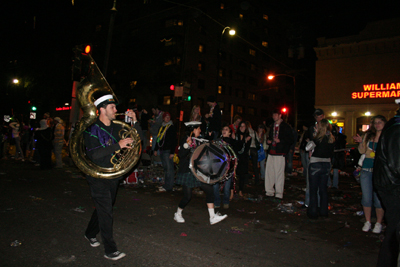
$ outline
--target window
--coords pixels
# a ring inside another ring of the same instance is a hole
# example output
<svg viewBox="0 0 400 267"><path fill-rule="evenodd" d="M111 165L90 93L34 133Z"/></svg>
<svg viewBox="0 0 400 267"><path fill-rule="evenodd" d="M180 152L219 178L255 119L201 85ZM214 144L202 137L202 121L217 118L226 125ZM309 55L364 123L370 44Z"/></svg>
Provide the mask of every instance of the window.
<svg viewBox="0 0 400 267"><path fill-rule="evenodd" d="M176 43L175 39L171 38L169 39L164 38L164 39L160 41L165 43L163 44L166 46L171 46L176 45Z"/></svg>
<svg viewBox="0 0 400 267"><path fill-rule="evenodd" d="M164 96L163 99L163 105L170 105L171 100L171 96Z"/></svg>
<svg viewBox="0 0 400 267"><path fill-rule="evenodd" d="M244 108L241 106L237 106L237 113L242 114L244 112Z"/></svg>
<svg viewBox="0 0 400 267"><path fill-rule="evenodd" d="M268 21L268 15L264 14L263 15L263 19Z"/></svg>
<svg viewBox="0 0 400 267"><path fill-rule="evenodd" d="M204 51L204 45L203 44L199 44L199 49L197 50L201 53L205 52Z"/></svg>
<svg viewBox="0 0 400 267"><path fill-rule="evenodd" d="M239 19L243 20L243 14L239 14Z"/></svg>
<svg viewBox="0 0 400 267"><path fill-rule="evenodd" d="M243 98L243 90L237 89L236 90L236 96L239 98Z"/></svg>
<svg viewBox="0 0 400 267"><path fill-rule="evenodd" d="M183 26L183 20L173 19L168 19L170 20L166 20L165 25L165 27L179 26Z"/></svg>
<svg viewBox="0 0 400 267"><path fill-rule="evenodd" d="M255 108L248 108L247 114L250 115L254 115L252 116L257 115L255 114L256 112Z"/></svg>
<svg viewBox="0 0 400 267"><path fill-rule="evenodd" d="M256 51L253 49L249 49L249 54L253 56L257 55L256 54Z"/></svg>
<svg viewBox="0 0 400 267"><path fill-rule="evenodd" d="M223 10L225 8L224 3L221 3L220 5L220 9Z"/></svg>
<svg viewBox="0 0 400 267"><path fill-rule="evenodd" d="M221 68L220 70L219 68L218 75L220 77L224 77L225 75L225 69Z"/></svg>
<svg viewBox="0 0 400 267"><path fill-rule="evenodd" d="M268 47L268 42L266 41L262 41L262 46L267 47Z"/></svg>
<svg viewBox="0 0 400 267"><path fill-rule="evenodd" d="M198 71L204 71L205 69L204 62L200 61L199 63L198 61Z"/></svg>
<svg viewBox="0 0 400 267"><path fill-rule="evenodd" d="M205 88L205 80L203 79L198 79L198 89L204 90Z"/></svg>
<svg viewBox="0 0 400 267"><path fill-rule="evenodd" d="M256 97L254 93L249 93L248 95L248 99L251 100L255 100Z"/></svg>
<svg viewBox="0 0 400 267"><path fill-rule="evenodd" d="M175 57L171 59L167 59L164 63L164 66L176 65L180 65L180 59L181 61L180 57Z"/></svg>
<svg viewBox="0 0 400 267"><path fill-rule="evenodd" d="M257 69L255 65L256 64L250 64L250 70L252 71L256 71Z"/></svg>
<svg viewBox="0 0 400 267"><path fill-rule="evenodd" d="M225 86L223 85L218 85L218 94L225 94Z"/></svg>

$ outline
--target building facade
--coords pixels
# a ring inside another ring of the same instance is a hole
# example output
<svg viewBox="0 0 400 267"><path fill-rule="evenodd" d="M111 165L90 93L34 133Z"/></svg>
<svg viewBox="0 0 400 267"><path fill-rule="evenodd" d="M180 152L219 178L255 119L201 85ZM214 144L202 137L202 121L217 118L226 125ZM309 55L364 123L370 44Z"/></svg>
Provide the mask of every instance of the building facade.
<svg viewBox="0 0 400 267"><path fill-rule="evenodd" d="M316 70L316 85L315 106L324 110L326 117L343 128L343 133L348 136L347 140L350 144L354 142L351 137L366 130L370 122L371 117L379 114L389 118L393 117L398 107L393 100L400 98L400 66L399 62L400 56L400 19L394 19L369 23L358 35L330 39L318 38L318 46L314 49L317 55Z"/></svg>

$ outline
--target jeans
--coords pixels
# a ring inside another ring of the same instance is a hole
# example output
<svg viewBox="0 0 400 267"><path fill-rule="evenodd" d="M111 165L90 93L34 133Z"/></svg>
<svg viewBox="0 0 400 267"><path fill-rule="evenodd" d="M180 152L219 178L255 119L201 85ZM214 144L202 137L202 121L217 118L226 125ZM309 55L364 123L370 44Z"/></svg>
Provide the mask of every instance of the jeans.
<svg viewBox="0 0 400 267"><path fill-rule="evenodd" d="M90 187L91 195L95 205L95 209L93 213L90 221L88 225L85 233L86 237L90 238L94 238L100 232L106 254L112 253L118 250L115 242L113 238L113 206L115 202L118 189L119 182L119 178L113 179L101 179L92 177L87 175L86 178Z"/></svg>
<svg viewBox="0 0 400 267"><path fill-rule="evenodd" d="M293 170L293 156L294 152L291 150L286 154L285 159L285 172L291 174Z"/></svg>
<svg viewBox="0 0 400 267"><path fill-rule="evenodd" d="M22 158L22 159L24 158L24 154L21 148L20 137L16 137L15 139L14 137L16 149L15 158Z"/></svg>
<svg viewBox="0 0 400 267"><path fill-rule="evenodd" d="M62 154L63 142L56 142L58 143L54 143L53 147L54 155L55 153L56 163L56 167L61 168L63 166L62 161Z"/></svg>
<svg viewBox="0 0 400 267"><path fill-rule="evenodd" d="M301 162L303 167L303 176L307 178L308 169L309 161L309 155L308 157L309 153L307 151L301 150L300 153Z"/></svg>
<svg viewBox="0 0 400 267"><path fill-rule="evenodd" d="M253 168L253 170L255 178L255 184L258 185L259 181L260 174L259 173L260 171L258 167L258 152L256 148L250 148L250 156Z"/></svg>
<svg viewBox="0 0 400 267"><path fill-rule="evenodd" d="M260 161L260 168L261 176L261 180L265 180L265 165L267 158L267 153L265 150L266 158L264 160Z"/></svg>
<svg viewBox="0 0 400 267"><path fill-rule="evenodd" d="M173 158L170 159L170 150L164 150L160 152L160 156L164 170L165 176L164 174L165 180L164 189L168 191L172 191L174 183L174 167Z"/></svg>
<svg viewBox="0 0 400 267"><path fill-rule="evenodd" d="M232 178L231 178L222 183L217 183L213 185L214 195L214 202L215 206L219 206L221 205L220 188L222 184L224 185L223 192L223 204L229 204L230 194L230 193Z"/></svg>
<svg viewBox="0 0 400 267"><path fill-rule="evenodd" d="M375 208L382 208L381 203L376 192L373 187L373 173L371 172L362 170L361 173L360 177L360 181L362 193L362 198L361 202L362 206L367 207L372 207L373 204Z"/></svg>
<svg viewBox="0 0 400 267"><path fill-rule="evenodd" d="M327 186L329 187L331 186L338 189L339 177L339 169L335 168L337 169L334 168L333 171L333 175L332 180L330 176L328 179L328 181ZM333 183L332 185L332 181L333 179Z"/></svg>
<svg viewBox="0 0 400 267"><path fill-rule="evenodd" d="M309 206L307 210L307 215L311 218L318 218L318 191L319 189L320 203L320 207L319 214L322 216L328 216L328 202L327 183L331 166L330 162L317 162L313 163L310 163L309 174L310 201Z"/></svg>
<svg viewBox="0 0 400 267"><path fill-rule="evenodd" d="M397 259L399 254L400 226L400 197L389 193L391 192L383 192L379 191L379 196L381 197L383 205L385 206L385 218L387 225L385 232L385 236L381 246L378 258L377 266L381 267L392 266L397 266Z"/></svg>

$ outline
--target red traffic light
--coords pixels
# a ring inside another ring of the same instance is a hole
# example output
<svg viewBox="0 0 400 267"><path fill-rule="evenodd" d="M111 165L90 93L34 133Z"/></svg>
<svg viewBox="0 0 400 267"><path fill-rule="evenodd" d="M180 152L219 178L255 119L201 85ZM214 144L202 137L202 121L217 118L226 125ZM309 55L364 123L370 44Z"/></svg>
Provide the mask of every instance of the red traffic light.
<svg viewBox="0 0 400 267"><path fill-rule="evenodd" d="M286 110L288 109L284 107L285 108L282 108L281 112L283 113L281 114L286 114L288 110Z"/></svg>
<svg viewBox="0 0 400 267"><path fill-rule="evenodd" d="M170 86L170 90L173 90L171 91L175 90L175 86L173 85L172 85Z"/></svg>
<svg viewBox="0 0 400 267"><path fill-rule="evenodd" d="M84 52L85 54L89 54L91 51L91 46L90 45L86 45L84 49Z"/></svg>

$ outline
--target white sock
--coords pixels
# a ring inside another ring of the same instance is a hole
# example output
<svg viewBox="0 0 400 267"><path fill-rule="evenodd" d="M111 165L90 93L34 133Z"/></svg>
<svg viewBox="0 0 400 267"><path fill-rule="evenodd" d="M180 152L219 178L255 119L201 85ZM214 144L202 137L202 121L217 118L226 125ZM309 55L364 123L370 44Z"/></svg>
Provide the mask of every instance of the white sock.
<svg viewBox="0 0 400 267"><path fill-rule="evenodd" d="M182 210L184 210L178 207L177 212L179 215L182 215Z"/></svg>
<svg viewBox="0 0 400 267"><path fill-rule="evenodd" d="M210 218L213 218L215 215L214 208L209 209L211 208L208 209L210 216Z"/></svg>

